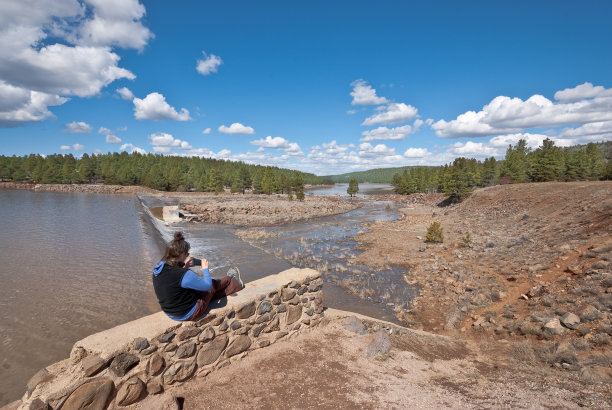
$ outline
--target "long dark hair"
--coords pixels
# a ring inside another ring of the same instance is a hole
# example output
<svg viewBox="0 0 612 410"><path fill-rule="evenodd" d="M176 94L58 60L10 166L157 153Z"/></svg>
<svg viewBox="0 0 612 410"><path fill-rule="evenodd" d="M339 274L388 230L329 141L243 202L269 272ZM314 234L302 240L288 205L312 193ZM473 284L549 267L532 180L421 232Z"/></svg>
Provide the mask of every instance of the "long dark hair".
<svg viewBox="0 0 612 410"><path fill-rule="evenodd" d="M174 235L174 239L169 242L166 246L165 253L161 261L166 261L167 264L173 266L182 266L183 262L182 260L179 260L179 256L183 254L188 254L190 249L190 244L185 240L182 232L176 232Z"/></svg>

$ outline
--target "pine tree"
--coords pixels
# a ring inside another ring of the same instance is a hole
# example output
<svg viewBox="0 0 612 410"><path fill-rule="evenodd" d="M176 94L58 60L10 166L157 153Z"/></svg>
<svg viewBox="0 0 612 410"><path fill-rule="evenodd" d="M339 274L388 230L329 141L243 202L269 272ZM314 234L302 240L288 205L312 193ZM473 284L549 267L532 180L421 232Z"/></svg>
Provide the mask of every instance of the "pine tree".
<svg viewBox="0 0 612 410"><path fill-rule="evenodd" d="M349 185L347 189L347 193L352 197L359 191L358 181L356 179L352 179L349 181Z"/></svg>

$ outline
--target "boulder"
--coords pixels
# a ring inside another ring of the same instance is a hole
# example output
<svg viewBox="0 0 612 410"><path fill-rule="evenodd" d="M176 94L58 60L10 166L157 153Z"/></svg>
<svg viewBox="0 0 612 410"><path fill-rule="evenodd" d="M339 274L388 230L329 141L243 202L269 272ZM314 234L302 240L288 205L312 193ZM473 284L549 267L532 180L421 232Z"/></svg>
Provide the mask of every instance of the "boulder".
<svg viewBox="0 0 612 410"><path fill-rule="evenodd" d="M543 328L544 330L549 332L554 335L557 335L565 333L568 330L562 326L561 323L558 318L554 318L549 321L545 324Z"/></svg>
<svg viewBox="0 0 612 410"><path fill-rule="evenodd" d="M356 316L351 316L351 317L344 319L342 323L344 327L345 328L350 331L358 334L363 335L367 333L367 331L362 321L355 317Z"/></svg>
<svg viewBox="0 0 612 410"><path fill-rule="evenodd" d="M364 352L366 357L371 357L376 355L385 354L391 350L392 346L391 341L388 334L384 330L380 330L368 336L368 343L366 347Z"/></svg>
<svg viewBox="0 0 612 410"><path fill-rule="evenodd" d="M107 406L107 402L114 389L114 383L108 378L98 378L85 383L72 392L62 406L62 410L78 410L82 409L95 410L104 410Z"/></svg>
<svg viewBox="0 0 612 410"><path fill-rule="evenodd" d="M562 324L566 327L570 329L575 329L579 326L580 322L580 318L576 315L573 313L569 313L569 312L562 316L560 320Z"/></svg>
<svg viewBox="0 0 612 410"><path fill-rule="evenodd" d="M139 400L142 394L145 390L145 386L143 382L137 377L132 377L125 382L119 389L117 393L116 399L116 403L120 406L127 406L134 403Z"/></svg>
<svg viewBox="0 0 612 410"><path fill-rule="evenodd" d="M578 314L579 318L583 321L588 321L597 320L601 318L602 314L598 309L591 305L586 305L586 306L580 309L579 308Z"/></svg>
<svg viewBox="0 0 612 410"><path fill-rule="evenodd" d="M272 309L272 303L268 301L265 301L261 302L257 310L258 315L262 315L271 311Z"/></svg>

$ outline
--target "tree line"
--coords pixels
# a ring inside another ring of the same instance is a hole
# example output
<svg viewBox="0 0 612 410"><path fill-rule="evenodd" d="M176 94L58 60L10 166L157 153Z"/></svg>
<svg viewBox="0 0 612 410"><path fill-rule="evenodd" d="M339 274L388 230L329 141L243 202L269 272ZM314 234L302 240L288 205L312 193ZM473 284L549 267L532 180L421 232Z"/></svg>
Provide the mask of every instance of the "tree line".
<svg viewBox="0 0 612 410"><path fill-rule="evenodd" d="M84 154L79 159L70 154L57 154L45 156L34 154L23 156L0 156L0 179L4 181L41 183L81 184L98 183L117 185L139 185L162 191L197 191L222 192L227 186L233 192L244 192L251 189L254 193L272 194L277 193L294 193L299 200L303 194L304 184L325 184L331 181L313 174L268 166L252 165L240 162L193 157L189 158L137 153Z"/></svg>
<svg viewBox="0 0 612 410"><path fill-rule="evenodd" d="M508 147L504 160L498 161L493 157L480 161L463 157L457 158L450 164L439 167L412 167L394 175L391 183L396 193L407 194L422 192L442 192L449 195L449 201L454 202L462 200L475 188L499 184L554 181L605 180L612 180L612 160L604 158L604 152L594 142L586 145L563 148L556 146L553 140L546 138L541 146L534 150L528 148L525 140L520 140L515 144ZM609 153L609 143L601 144Z"/></svg>

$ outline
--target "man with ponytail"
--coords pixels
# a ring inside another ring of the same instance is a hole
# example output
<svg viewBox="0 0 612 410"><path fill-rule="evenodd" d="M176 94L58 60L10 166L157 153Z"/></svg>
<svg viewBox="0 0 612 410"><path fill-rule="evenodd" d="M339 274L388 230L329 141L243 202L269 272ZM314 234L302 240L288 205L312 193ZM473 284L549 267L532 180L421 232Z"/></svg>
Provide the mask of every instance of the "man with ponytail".
<svg viewBox="0 0 612 410"><path fill-rule="evenodd" d="M153 284L159 302L162 309L171 319L179 321L195 320L205 312L212 299L230 295L244 288L244 284L237 267L230 268L228 275L220 279L212 279L209 270L209 262L205 259L201 260L203 276L199 276L189 269L198 260L189 255L190 245L185 239L181 232L176 232L173 239L167 244L164 256L153 270Z"/></svg>

